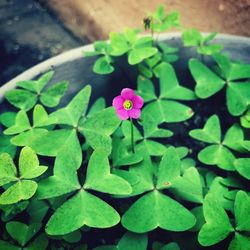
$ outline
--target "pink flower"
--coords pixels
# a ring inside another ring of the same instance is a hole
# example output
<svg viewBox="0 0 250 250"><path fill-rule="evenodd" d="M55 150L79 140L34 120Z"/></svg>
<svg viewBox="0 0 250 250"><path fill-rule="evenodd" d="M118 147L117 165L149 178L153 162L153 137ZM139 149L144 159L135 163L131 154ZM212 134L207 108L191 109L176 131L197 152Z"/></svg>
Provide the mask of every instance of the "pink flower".
<svg viewBox="0 0 250 250"><path fill-rule="evenodd" d="M128 88L124 88L121 92L121 95L118 96L113 99L113 103L112 104L115 109L116 109L116 113L121 120L127 120L128 118L132 118L137 119L140 117L141 113L141 109L144 103L144 101L142 97L135 95L134 91L132 89Z"/></svg>

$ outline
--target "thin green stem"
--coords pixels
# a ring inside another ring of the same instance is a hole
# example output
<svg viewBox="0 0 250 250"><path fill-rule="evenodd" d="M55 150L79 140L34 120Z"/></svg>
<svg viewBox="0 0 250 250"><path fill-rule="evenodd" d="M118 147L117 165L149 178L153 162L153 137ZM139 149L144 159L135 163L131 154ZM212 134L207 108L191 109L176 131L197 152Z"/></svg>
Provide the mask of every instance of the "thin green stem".
<svg viewBox="0 0 250 250"><path fill-rule="evenodd" d="M134 131L132 118L130 118L131 128L131 143L132 153L135 153L134 144Z"/></svg>
<svg viewBox="0 0 250 250"><path fill-rule="evenodd" d="M151 18L150 29L152 40L152 46L154 46L154 29L152 21L152 20Z"/></svg>

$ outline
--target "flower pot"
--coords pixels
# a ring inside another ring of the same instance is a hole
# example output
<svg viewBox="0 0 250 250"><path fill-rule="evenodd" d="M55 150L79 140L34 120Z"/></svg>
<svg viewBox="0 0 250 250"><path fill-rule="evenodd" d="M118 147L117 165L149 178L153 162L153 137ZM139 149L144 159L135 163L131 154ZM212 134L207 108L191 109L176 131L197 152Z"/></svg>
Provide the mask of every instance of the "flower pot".
<svg viewBox="0 0 250 250"><path fill-rule="evenodd" d="M127 61L122 58L116 61L117 67L113 73L108 75L98 75L92 72L93 64L96 58L83 57L83 52L92 51L93 49L92 44L87 46L82 47L63 53L63 54L50 59L28 70L0 88L0 101L3 100L4 93L9 90L15 88L15 83L24 80L34 79L43 73L52 69L55 73L53 79L49 84L52 85L53 83L65 80L69 81L69 88L66 94L62 99L59 106L63 107L69 103L73 96L82 89L85 85L90 84L92 88L91 102L95 101L98 97L104 97L107 102L107 106L111 106L113 98L118 95L124 87L136 88L136 85L138 73L135 67L128 67ZM190 99L184 99L187 104L193 109L195 114L192 119L185 120L185 122L163 124L168 129L174 131L175 139L171 140L164 138L168 136L159 136L159 141L163 144L162 147L169 143L174 145L175 147L186 146L190 151L191 156L193 152L197 153L197 149L195 145L188 135L188 131L195 128L199 128L203 126L205 121L213 114L219 114L219 117L223 119L222 129L233 123L235 118L230 116L225 108L218 108L221 104L225 102L224 91L223 93L219 93L204 101L199 99L194 105ZM169 224L165 223L165 230L168 230L163 235L161 229L156 229L149 234L153 236L154 240L174 240L178 241L182 237L181 233L175 235L175 232L179 232L187 230L193 227L196 218L190 212L187 216L185 210L183 213L183 207L180 205L176 205L178 198L174 202L172 197L176 194L171 194L168 198L164 197L162 189L166 189L165 195L168 191L169 185L172 185L171 182L165 182L165 180L161 180L158 187L158 180L153 180L156 174L152 175L152 182L154 182L150 190L145 191L144 201L148 199L153 202L154 207L158 207L155 210L158 216L159 208L158 201L163 202L160 204L170 204L170 212L175 213L174 207L180 209L182 212L181 216L187 219L190 227L184 228L181 221L177 223L173 218L168 215L168 219L171 220L172 225L168 228ZM166 41L170 45L179 48L179 60L174 63L175 69L181 85L194 89L195 83L188 69L188 62L190 58L197 57L207 64L212 66L212 61L211 57L200 57L194 48L184 48L179 33L171 33L162 35L158 38L162 41ZM224 51L230 53L231 59L242 61L246 63L250 63L250 38L226 35L220 35L213 41L216 43L222 43L225 47ZM81 208L86 204L86 200L90 201L94 199L94 191L102 192L101 188L91 189L91 185L86 187L84 182L82 184L84 178L80 178L80 184L76 187L74 186L72 190L67 193L62 194L71 194L64 200L68 199L65 203L73 200L77 204L76 208ZM89 241L89 247L93 248L101 244L104 238L105 238L107 244L115 244L115 239L120 237L122 233L122 228L119 226L113 228L109 228L108 231L95 229L89 233L85 232ZM84 129L88 132L89 127L83 127L82 131L79 130L80 117L76 123L76 125L63 120L62 115L68 112L68 108L61 113L57 114L63 121L60 125L60 132L68 129L67 126L70 127L71 132L74 136L71 142L73 141L72 145L77 149L82 158L82 152L81 145L86 146L83 138L87 138L87 133L85 136ZM64 227L58 229L58 227L52 227L52 231L47 232L48 234L55 235L63 235L76 230L82 227L82 220L78 218L77 223L78 228L71 227L70 230L64 225L66 228L64 233ZM126 194L124 193L112 193L111 191L107 192L104 192L99 195L99 201L95 196L96 202L102 208L109 210L100 202L101 198L105 201L109 201L112 206L117 205L112 203L112 198L106 194L118 195ZM172 150L173 155L176 156L172 165L175 165L176 161L179 168L179 173L178 177L184 177L180 175L181 169L181 157L177 153L173 147L168 147L170 151ZM189 232L181 239L186 241L187 249L200 249L197 242L188 242ZM0 104L1 108L1 112L10 109L10 105L4 101ZM82 165L85 167L86 162L82 163L81 158L78 168L74 166L73 172L76 174L77 170L82 171ZM41 156L57 157L60 150L55 153L47 154L40 153ZM203 200L202 183L199 187L201 191L199 194L201 196L200 200L196 201L199 204L197 206L201 204ZM91 217L90 227L95 227L95 220ZM105 162L101 161L102 164L109 167L109 160L107 155L107 161ZM215 172L223 176L223 170L218 168ZM225 249L224 241L219 244L220 249ZM92 119L93 116L86 117L84 116L83 124L88 119ZM186 208L191 209L192 207L189 202L185 203ZM85 217L92 212L84 209ZM128 196L129 201L128 204L136 199ZM45 128L55 124L55 120L54 123L43 125ZM152 156L161 157L161 161L164 161L162 155L158 154ZM174 228L171 226L179 223L181 227ZM194 170L198 173L198 181L202 182L197 169ZM77 132L83 132L82 136L78 138ZM156 223L152 230L161 225ZM187 111L191 111L189 118L193 115L193 111L190 109ZM97 158L99 159L105 157L105 153ZM112 227L115 223L109 224L105 227ZM77 191L71 198L70 196L73 191ZM114 215L117 224L120 221ZM116 127L113 132L116 130L119 125L118 121ZM67 131L67 141L69 137L71 137ZM70 150L70 148L63 147L68 150L75 156ZM61 220L57 218L53 220L57 222ZM78 217L76 211L73 216ZM127 203L124 207L120 206L126 210ZM105 117L102 115L102 119L106 121ZM133 217L135 224L137 218ZM171 161L171 153L168 159ZM183 200L193 202L192 197L191 200ZM107 220L103 220L104 226ZM63 174L65 174L65 169L62 170ZM90 87L84 89L89 91ZM81 118L83 112L79 113ZM98 124L100 119L94 123ZM111 213L104 213L105 215L109 215ZM70 213L69 217L74 219ZM72 157L68 160L72 160L75 157ZM96 213L102 214L99 210ZM156 97L153 102L157 102ZM109 109L113 112L113 116L115 116L113 110ZM91 156L95 154L96 151L93 152ZM142 232L136 230L133 232ZM67 208L71 209L72 205ZM107 137L111 135L107 133ZM57 177L55 173L53 177ZM46 130L45 132L52 132ZM63 140L61 144L65 143ZM145 159L142 157L141 161ZM171 238L169 231L171 231ZM171 103L171 99L170 101L167 103ZM42 144L46 145L48 144L44 143ZM184 156L186 154L182 152ZM174 169L174 175L176 173ZM96 181L96 178L92 183ZM105 188L103 184L102 188ZM216 249L215 247L210 249ZM68 117L73 118L69 115ZM142 141L144 141L144 136ZM110 146L112 141L110 141ZM64 160L64 162L69 159ZM66 215L62 213L63 216ZM149 230L144 232L150 231L149 227ZM187 154L188 150L186 150Z"/></svg>
<svg viewBox="0 0 250 250"><path fill-rule="evenodd" d="M67 93L67 97L63 99L60 105L62 106L69 101L67 98L70 98L84 86L89 83L93 88L92 100L102 96L108 100L109 106L113 97L118 94L121 89L126 86L136 86L136 74L127 68L125 62L120 62L121 67L118 67L114 73L109 75L98 75L92 72L92 68L95 58L83 57L83 53L94 49L92 45L88 45L74 49L73 49L57 56L51 58L35 66L19 75L0 88L0 102L6 91L14 88L16 82L24 80L34 79L41 74L49 70L53 69L55 74L50 84L63 80L68 80L70 83L69 89ZM224 44L225 52L230 54L231 59L238 60L248 63L250 62L250 38L230 35L222 35L217 36L213 43L220 43ZM176 68L181 82L187 83L187 62L189 58L198 56L194 48L185 48L183 47L179 33L166 33L159 36L159 41L166 41L171 45L180 48L180 60L173 64Z"/></svg>

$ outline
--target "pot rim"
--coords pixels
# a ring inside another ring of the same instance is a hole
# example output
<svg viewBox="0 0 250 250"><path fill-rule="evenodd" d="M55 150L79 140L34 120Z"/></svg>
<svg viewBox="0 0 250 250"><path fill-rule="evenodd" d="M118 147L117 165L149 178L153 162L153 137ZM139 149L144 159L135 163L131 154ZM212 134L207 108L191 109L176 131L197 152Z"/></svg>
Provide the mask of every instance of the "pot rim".
<svg viewBox="0 0 250 250"><path fill-rule="evenodd" d="M47 71L53 69L53 67L58 66L66 62L68 62L84 57L83 53L85 52L94 51L93 43L72 49L71 49L58 55L52 57L30 68L22 73L18 75L8 82L1 87L0 88L0 101L2 100L5 92L14 88L15 88L17 82L26 80L34 78L34 77ZM228 40L239 40L250 44L250 39L249 37L234 35L219 33L216 38ZM159 34L159 40L166 40L176 38L181 38L181 32L170 32L168 33L163 33ZM206 35L210 33L205 32L201 34Z"/></svg>

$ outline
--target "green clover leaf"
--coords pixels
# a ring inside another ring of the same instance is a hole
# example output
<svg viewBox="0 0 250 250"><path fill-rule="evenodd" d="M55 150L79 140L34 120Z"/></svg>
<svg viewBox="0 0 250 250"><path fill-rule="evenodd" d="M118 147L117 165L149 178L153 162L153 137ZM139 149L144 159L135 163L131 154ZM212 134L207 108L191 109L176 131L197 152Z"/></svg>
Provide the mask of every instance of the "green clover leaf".
<svg viewBox="0 0 250 250"><path fill-rule="evenodd" d="M35 223L28 225L25 224L17 221L11 221L6 224L6 229L10 236L17 242L19 246L14 245L11 243L4 241L0 241L0 249L11 250L20 250L24 249L31 250L46 250L48 245L48 240L45 234L41 234L33 240L31 239L35 236L42 226L41 223Z"/></svg>
<svg viewBox="0 0 250 250"><path fill-rule="evenodd" d="M17 241L21 246L25 246L28 241L39 231L42 225L41 223L36 223L29 225L29 226L20 222L16 221L12 221L6 224L6 229L7 231L13 239Z"/></svg>
<svg viewBox="0 0 250 250"><path fill-rule="evenodd" d="M101 148L105 150L107 154L110 154L112 149L112 141L110 137L111 134L117 129L121 122L118 118L113 107L110 107L105 109L86 119L82 119L78 127L79 132L84 135L88 144L94 149L96 149Z"/></svg>
<svg viewBox="0 0 250 250"><path fill-rule="evenodd" d="M42 199L56 197L69 193L76 190L80 188L80 186L77 175L76 171L78 170L82 163L82 152L80 144L78 140L77 135L75 130L68 131L68 136L64 138L63 146L60 149L56 154L57 155L53 171L53 175L47 178L40 181L38 186L37 197L38 199Z"/></svg>
<svg viewBox="0 0 250 250"><path fill-rule="evenodd" d="M204 36L196 29L192 28L192 29L185 30L182 34L182 38L184 45L185 46L190 47L194 46L197 47L197 51L199 54L206 55L212 55L216 53L218 53L222 50L224 46L221 44L208 44L208 42L209 42L215 38L217 34L216 32L213 32L207 35L208 36Z"/></svg>
<svg viewBox="0 0 250 250"><path fill-rule="evenodd" d="M54 75L54 71L49 71L41 76L38 80L34 80L24 81L19 82L15 85L23 89L18 89L10 90L5 93L5 97L10 103L16 107L25 111L29 110L36 104L38 100L46 107L54 107L58 105L61 99L68 87L68 83L65 81L57 83L43 91L44 88L48 83Z"/></svg>
<svg viewBox="0 0 250 250"><path fill-rule="evenodd" d="M180 168L181 162L176 149L169 147L162 158L157 172L156 173L151 161L145 152L145 161L138 164L130 166L129 173L135 175L140 180L132 184L133 190L132 196L148 192L136 201L125 213L122 218L122 225L130 231L138 233L142 233L150 231L158 227L168 230L175 231L184 231L195 225L195 217L184 207L179 203L161 192L162 189L168 189L171 191L172 186L180 174ZM174 219L178 217L178 221Z"/></svg>
<svg viewBox="0 0 250 250"><path fill-rule="evenodd" d="M150 231L158 227L166 230L175 231L184 231L192 227L195 223L195 219L193 215L184 207L179 203L171 198L163 194L158 191L153 191L148 193L134 203L125 213L122 218L122 225L129 230L138 233L142 233Z"/></svg>
<svg viewBox="0 0 250 250"><path fill-rule="evenodd" d="M48 222L46 226L46 232L50 235L63 235L72 232L85 225L90 227L101 228L106 228L111 227L119 223L120 217L118 213L108 204L97 197L84 190L80 190L78 193L64 203L57 209ZM63 223L60 222L63 220Z"/></svg>
<svg viewBox="0 0 250 250"><path fill-rule="evenodd" d="M146 84L152 86L146 93L147 93L148 98L145 100L150 102L144 106L142 113L142 120L146 119L145 116L151 116L151 120L155 121L155 124L160 124L164 122L178 122L187 120L193 116L193 112L191 108L174 100L192 100L195 98L192 91L179 85L178 81L172 66L170 64L164 63L161 68L160 77L159 75L160 83L160 97L156 99L152 85L148 79L139 78L139 93L143 91L142 86L146 81Z"/></svg>
<svg viewBox="0 0 250 250"><path fill-rule="evenodd" d="M43 174L47 169L47 167L39 165L38 159L34 151L28 147L24 147L21 151L19 158L19 172L17 175L17 171L12 159L8 154L4 153L0 155L0 171L1 175L0 180L0 184L3 185L14 182L14 184L12 185L3 192L0 197L0 204L12 204L22 200L27 200L32 197L35 193L37 188L37 183L31 179L35 178Z"/></svg>
<svg viewBox="0 0 250 250"><path fill-rule="evenodd" d="M226 97L228 110L230 114L234 116L238 116L244 113L250 103L250 86L249 82L243 80L250 77L250 64L235 63L231 62L227 57L223 55L215 54L214 58L218 65L221 72L219 76L212 71L206 66L197 59L190 59L189 64L189 68L193 77L196 82L195 92L198 97L204 99L209 97L220 91L226 84Z"/></svg>
<svg viewBox="0 0 250 250"><path fill-rule="evenodd" d="M236 171L233 165L235 158L233 154L226 146L227 144L230 145L230 143L221 142L221 132L220 123L219 119L217 115L212 115L207 121L203 129L199 129L191 130L189 133L190 136L198 140L208 143L212 143L212 145L206 147L200 151L198 155L198 159L202 162L208 165L216 165L220 168L230 171Z"/></svg>
<svg viewBox="0 0 250 250"><path fill-rule="evenodd" d="M227 237L230 233L234 231L234 230L231 224L228 216L224 210L213 196L214 195L209 194L205 198L203 205L203 211L206 222L206 223L201 229L199 233L198 238L199 243L203 246L208 246L213 245L221 241Z"/></svg>
<svg viewBox="0 0 250 250"><path fill-rule="evenodd" d="M243 234L250 231L249 211L250 213L250 198L246 192L242 191L238 191L236 195L234 206L234 215L236 223L235 224L235 230L231 224L228 215L220 205L217 200L212 194L208 194L205 198L203 206L203 210L206 223L202 227L199 233L198 238L199 243L203 246L210 246L215 244L227 238L229 234L235 231L235 235L229 246L229 250L238 249L246 249L249 245L250 240L249 236Z"/></svg>

